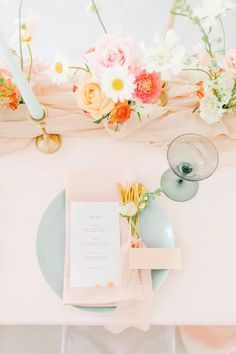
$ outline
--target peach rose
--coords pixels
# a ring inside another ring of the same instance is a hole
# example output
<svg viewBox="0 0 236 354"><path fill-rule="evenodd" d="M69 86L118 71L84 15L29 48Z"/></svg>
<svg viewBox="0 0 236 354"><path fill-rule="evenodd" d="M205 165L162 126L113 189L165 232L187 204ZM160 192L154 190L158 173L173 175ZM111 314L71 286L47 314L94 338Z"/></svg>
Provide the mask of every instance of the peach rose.
<svg viewBox="0 0 236 354"><path fill-rule="evenodd" d="M236 78L236 49L231 49L227 51L225 58L226 58L226 62L227 70L231 72L230 73Z"/></svg>
<svg viewBox="0 0 236 354"><path fill-rule="evenodd" d="M114 102L110 99L106 97L102 90L100 86L97 82L92 81L92 74L87 73L80 77L78 85L77 94L77 102L79 107L90 114L94 119L98 119L112 111L114 107Z"/></svg>
<svg viewBox="0 0 236 354"><path fill-rule="evenodd" d="M135 99L139 100L143 103L151 104L156 102L157 98L160 97L161 93L162 84L161 81L160 76L157 72L147 73L146 70L142 70L138 75L136 75L135 83L136 87L133 95Z"/></svg>

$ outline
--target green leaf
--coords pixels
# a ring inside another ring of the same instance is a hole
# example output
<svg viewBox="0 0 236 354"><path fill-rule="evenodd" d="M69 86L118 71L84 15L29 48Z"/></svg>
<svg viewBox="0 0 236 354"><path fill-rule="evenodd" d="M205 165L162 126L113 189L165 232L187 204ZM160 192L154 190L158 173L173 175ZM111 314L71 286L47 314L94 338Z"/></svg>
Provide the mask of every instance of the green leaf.
<svg viewBox="0 0 236 354"><path fill-rule="evenodd" d="M200 22L198 17L194 17L193 16L192 21L194 24L199 24Z"/></svg>
<svg viewBox="0 0 236 354"><path fill-rule="evenodd" d="M142 118L140 112L137 112L138 117L141 124Z"/></svg>
<svg viewBox="0 0 236 354"><path fill-rule="evenodd" d="M104 119L108 118L110 113L108 114L103 116L99 119L93 122L96 124L100 124Z"/></svg>
<svg viewBox="0 0 236 354"><path fill-rule="evenodd" d="M88 67L87 63L85 63L85 66L88 72L91 73L89 66Z"/></svg>
<svg viewBox="0 0 236 354"><path fill-rule="evenodd" d="M208 43L208 37L205 33L202 37L202 39L204 43Z"/></svg>
<svg viewBox="0 0 236 354"><path fill-rule="evenodd" d="M194 113L199 109L199 105L197 105L192 112L193 113Z"/></svg>
<svg viewBox="0 0 236 354"><path fill-rule="evenodd" d="M5 79L2 77L0 77L0 83L1 85L5 85Z"/></svg>

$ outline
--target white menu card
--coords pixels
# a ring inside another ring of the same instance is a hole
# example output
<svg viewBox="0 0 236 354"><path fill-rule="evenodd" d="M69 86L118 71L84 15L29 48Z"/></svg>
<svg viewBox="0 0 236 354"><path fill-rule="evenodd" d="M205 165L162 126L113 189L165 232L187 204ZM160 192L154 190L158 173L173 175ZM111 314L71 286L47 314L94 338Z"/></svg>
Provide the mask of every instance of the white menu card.
<svg viewBox="0 0 236 354"><path fill-rule="evenodd" d="M120 236L119 213L119 205L115 202L71 202L71 232L70 259L70 288L89 287L113 287L119 285L120 275Z"/></svg>

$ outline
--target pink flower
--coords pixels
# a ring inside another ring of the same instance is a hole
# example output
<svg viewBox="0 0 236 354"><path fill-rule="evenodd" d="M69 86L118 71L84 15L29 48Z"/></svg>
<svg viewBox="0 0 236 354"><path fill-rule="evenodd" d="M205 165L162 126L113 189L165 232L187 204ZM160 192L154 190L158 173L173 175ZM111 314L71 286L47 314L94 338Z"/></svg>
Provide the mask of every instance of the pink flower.
<svg viewBox="0 0 236 354"><path fill-rule="evenodd" d="M146 69L141 71L136 76L135 83L136 87L133 95L135 99L139 100L143 103L149 103L147 104L155 103L158 97L160 97L161 93L161 89L162 85L161 81L160 76L157 72L153 71L152 73L147 73Z"/></svg>
<svg viewBox="0 0 236 354"><path fill-rule="evenodd" d="M85 55L88 65L96 78L100 78L106 69L116 66L125 66L132 70L136 64L137 60L137 55L134 54L135 52L134 44L131 38L125 38L119 33L114 34L104 34L96 46L95 50L86 52Z"/></svg>
<svg viewBox="0 0 236 354"><path fill-rule="evenodd" d="M228 50L225 57L226 61L226 66L228 71L236 78L236 49L232 49Z"/></svg>

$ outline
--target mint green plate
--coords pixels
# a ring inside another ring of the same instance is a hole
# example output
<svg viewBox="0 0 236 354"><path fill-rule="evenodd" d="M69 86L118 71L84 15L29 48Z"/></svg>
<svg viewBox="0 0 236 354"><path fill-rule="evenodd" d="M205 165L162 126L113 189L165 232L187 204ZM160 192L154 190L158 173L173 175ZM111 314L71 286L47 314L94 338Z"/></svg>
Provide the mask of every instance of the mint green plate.
<svg viewBox="0 0 236 354"><path fill-rule="evenodd" d="M53 290L61 297L63 296L64 263L65 245L65 192L63 191L49 205L42 217L38 230L36 249L38 261L41 271L46 281ZM170 223L166 214L158 200L153 200L148 208L146 208L140 217L140 221L139 225L141 234L144 242L149 247L156 248L154 247L163 248L174 247L174 237ZM168 275L169 270L153 270L152 275L153 289L159 289ZM80 307L86 310L90 311L103 313L113 311L115 307L90 308L92 307Z"/></svg>

